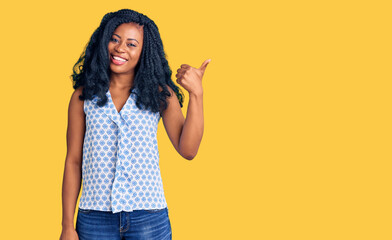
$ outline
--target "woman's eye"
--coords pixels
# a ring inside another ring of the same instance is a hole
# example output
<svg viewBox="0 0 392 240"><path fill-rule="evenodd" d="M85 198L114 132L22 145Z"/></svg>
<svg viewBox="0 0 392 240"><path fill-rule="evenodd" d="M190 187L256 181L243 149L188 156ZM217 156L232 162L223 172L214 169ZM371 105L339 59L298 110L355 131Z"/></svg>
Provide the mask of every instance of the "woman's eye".
<svg viewBox="0 0 392 240"><path fill-rule="evenodd" d="M111 38L111 41L117 41L117 39L113 38Z"/></svg>
<svg viewBox="0 0 392 240"><path fill-rule="evenodd" d="M136 47L136 45L130 43L129 45L130 45L134 47Z"/></svg>

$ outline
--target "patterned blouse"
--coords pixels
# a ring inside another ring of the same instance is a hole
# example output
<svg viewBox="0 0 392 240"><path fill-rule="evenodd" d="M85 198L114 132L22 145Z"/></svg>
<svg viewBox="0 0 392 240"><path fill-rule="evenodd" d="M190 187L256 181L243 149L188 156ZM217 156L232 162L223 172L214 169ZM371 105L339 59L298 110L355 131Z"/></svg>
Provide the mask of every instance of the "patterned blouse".
<svg viewBox="0 0 392 240"><path fill-rule="evenodd" d="M130 95L122 109L118 112L115 107L109 89L106 93L108 100L104 106L100 107L96 105L99 97L95 96L92 100L84 100L84 111L86 115L86 128L83 147L82 176L82 193L79 203L79 208L112 212L129 211L144 209L161 209L167 207L159 165L159 154L157 140L157 129L160 118L159 112L155 113L147 110L139 110L136 105L135 88Z"/></svg>

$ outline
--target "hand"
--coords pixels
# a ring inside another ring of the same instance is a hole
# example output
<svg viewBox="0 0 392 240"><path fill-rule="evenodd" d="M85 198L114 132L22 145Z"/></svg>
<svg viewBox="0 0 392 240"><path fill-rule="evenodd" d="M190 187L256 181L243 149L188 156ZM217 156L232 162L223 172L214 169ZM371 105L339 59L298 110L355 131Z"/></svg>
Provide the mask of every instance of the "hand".
<svg viewBox="0 0 392 240"><path fill-rule="evenodd" d="M203 63L200 68L195 68L190 66L186 64L182 64L180 68L177 70L176 79L177 77L176 82L179 84L191 94L201 95L203 93L202 84L202 78L204 74L206 68L211 59L206 59Z"/></svg>
<svg viewBox="0 0 392 240"><path fill-rule="evenodd" d="M59 240L79 240L78 234L77 233L75 229L73 228L69 228L67 229L63 229Z"/></svg>

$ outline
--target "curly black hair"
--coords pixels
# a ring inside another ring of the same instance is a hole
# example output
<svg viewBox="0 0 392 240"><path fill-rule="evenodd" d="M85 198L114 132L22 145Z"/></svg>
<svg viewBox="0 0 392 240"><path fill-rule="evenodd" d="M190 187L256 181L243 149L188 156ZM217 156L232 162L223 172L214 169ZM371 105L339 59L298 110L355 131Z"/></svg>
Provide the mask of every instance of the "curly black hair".
<svg viewBox="0 0 392 240"><path fill-rule="evenodd" d="M135 68L135 78L130 93L136 88L136 104L139 109L147 109L155 113L161 110L165 110L167 106L166 98L171 95L167 87L168 86L174 91L182 108L183 104L184 95L179 87L175 85L171 78L172 72L167 61L159 31L155 23L148 17L138 12L128 9L122 9L115 12L110 12L104 15L99 27L95 30L80 57L73 68L72 80L74 90L83 85L82 95L79 96L79 100L92 99L95 94L100 99L96 104L100 107L104 106L108 100L106 94L110 85L110 61L108 53L108 44L114 31L120 24L125 23L133 22L143 26L144 33L142 50L139 61ZM161 85L162 91L157 87Z"/></svg>

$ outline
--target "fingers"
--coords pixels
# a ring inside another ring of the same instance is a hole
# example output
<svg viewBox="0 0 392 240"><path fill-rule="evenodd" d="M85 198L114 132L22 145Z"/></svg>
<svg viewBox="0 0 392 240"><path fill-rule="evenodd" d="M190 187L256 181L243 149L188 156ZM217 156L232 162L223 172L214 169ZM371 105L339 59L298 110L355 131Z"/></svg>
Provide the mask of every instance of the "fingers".
<svg viewBox="0 0 392 240"><path fill-rule="evenodd" d="M183 75L176 74L176 82L181 85L182 85L182 83Z"/></svg>
<svg viewBox="0 0 392 240"><path fill-rule="evenodd" d="M182 80L184 75L179 73L177 73L176 76L176 82L180 84L183 82L181 82Z"/></svg>
<svg viewBox="0 0 392 240"><path fill-rule="evenodd" d="M204 61L200 67L201 68L194 68L187 64L182 64L177 70L177 74L175 75L177 79L176 80L177 83L181 84L184 77L184 75L186 75L189 70L191 72L187 74L195 74L199 77L201 78L208 64L210 63L211 59L208 59Z"/></svg>
<svg viewBox="0 0 392 240"><path fill-rule="evenodd" d="M183 74L178 73L175 75L177 79L184 77L183 76Z"/></svg>
<svg viewBox="0 0 392 240"><path fill-rule="evenodd" d="M203 71L205 71L205 69L210 61L212 60L210 59L208 59L204 61L202 65L201 65L199 69Z"/></svg>
<svg viewBox="0 0 392 240"><path fill-rule="evenodd" d="M183 64L179 67L184 68L186 69L191 67L191 66L187 64Z"/></svg>
<svg viewBox="0 0 392 240"><path fill-rule="evenodd" d="M177 70L177 73L184 73L189 69L180 68Z"/></svg>
<svg viewBox="0 0 392 240"><path fill-rule="evenodd" d="M182 64L181 67L182 68L177 69L177 73L176 75L177 81L176 79L177 83L180 83L185 73L190 69L191 69L191 66L190 66L186 64Z"/></svg>
<svg viewBox="0 0 392 240"><path fill-rule="evenodd" d="M175 75L176 77L176 82L180 84L180 78L181 80L186 71L187 70L183 68L179 68L178 70L177 68L177 74Z"/></svg>

